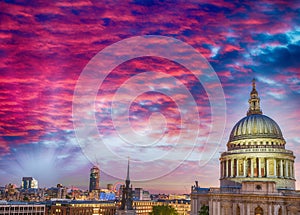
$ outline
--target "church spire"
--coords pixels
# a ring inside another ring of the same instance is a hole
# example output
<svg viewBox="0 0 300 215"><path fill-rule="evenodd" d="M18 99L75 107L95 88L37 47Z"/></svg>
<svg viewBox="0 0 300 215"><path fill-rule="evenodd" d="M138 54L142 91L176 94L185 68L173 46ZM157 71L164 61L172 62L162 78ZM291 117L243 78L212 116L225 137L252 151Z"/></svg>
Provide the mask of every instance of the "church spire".
<svg viewBox="0 0 300 215"><path fill-rule="evenodd" d="M260 108L260 98L258 97L258 93L256 89L256 81L254 78L252 81L252 90L250 94L250 98L248 102L249 102L249 108L247 114L247 116L254 114L262 114L262 112Z"/></svg>
<svg viewBox="0 0 300 215"><path fill-rule="evenodd" d="M129 164L130 160L128 156L128 163L127 170L127 174L126 181L129 181L130 183L129 170L129 166L130 162Z"/></svg>
<svg viewBox="0 0 300 215"><path fill-rule="evenodd" d="M122 196L120 209L121 211L126 210L133 210L133 196L132 185L130 188L130 179L129 175L130 159L128 158L127 175L125 182L125 185L122 185ZM126 212L125 214L127 214Z"/></svg>

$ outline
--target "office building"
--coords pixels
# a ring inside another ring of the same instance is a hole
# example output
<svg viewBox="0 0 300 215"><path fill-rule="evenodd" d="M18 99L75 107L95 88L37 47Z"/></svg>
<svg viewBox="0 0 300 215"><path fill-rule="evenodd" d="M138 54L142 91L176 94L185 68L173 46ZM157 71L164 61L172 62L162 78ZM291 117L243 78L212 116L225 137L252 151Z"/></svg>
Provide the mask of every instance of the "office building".
<svg viewBox="0 0 300 215"><path fill-rule="evenodd" d="M23 177L22 180L22 189L28 189L32 188L34 189L38 189L38 181L32 177Z"/></svg>
<svg viewBox="0 0 300 215"><path fill-rule="evenodd" d="M89 192L95 191L99 191L100 189L100 171L98 167L94 166L93 166L90 171L90 179L89 188Z"/></svg>

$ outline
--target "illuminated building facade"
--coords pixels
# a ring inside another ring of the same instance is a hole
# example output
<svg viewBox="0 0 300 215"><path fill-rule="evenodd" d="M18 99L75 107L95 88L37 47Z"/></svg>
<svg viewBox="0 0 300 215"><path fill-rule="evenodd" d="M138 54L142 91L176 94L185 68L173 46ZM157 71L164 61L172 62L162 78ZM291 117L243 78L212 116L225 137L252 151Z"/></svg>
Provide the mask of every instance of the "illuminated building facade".
<svg viewBox="0 0 300 215"><path fill-rule="evenodd" d="M116 211L116 207L115 202L110 202L88 201L76 201L71 200L73 201L56 201L46 207L46 214L51 215L79 215L77 214L84 215L115 215Z"/></svg>
<svg viewBox="0 0 300 215"><path fill-rule="evenodd" d="M8 215L12 214L17 215L44 215L45 213L45 205L37 204L29 204L17 202L0 202L0 214L3 215Z"/></svg>
<svg viewBox="0 0 300 215"><path fill-rule="evenodd" d="M169 200L167 205L171 206L172 207L177 211L178 215L189 215L191 211L191 207L190 202L189 200Z"/></svg>
<svg viewBox="0 0 300 215"><path fill-rule="evenodd" d="M159 202L149 201L135 201L133 202L133 206L135 209L136 215L149 215L150 211L151 213L153 209L153 206L161 205L163 204Z"/></svg>
<svg viewBox="0 0 300 215"><path fill-rule="evenodd" d="M48 205L46 207L46 215L75 215L79 214L84 215L115 215L118 207L121 205L113 201L87 201L67 200L62 201L53 201ZM136 215L148 215L153 210L153 206L164 205L169 205L176 209L179 215L185 215L189 214L190 210L190 206L189 201L179 200L173 200L171 201L133 201L133 206Z"/></svg>
<svg viewBox="0 0 300 215"><path fill-rule="evenodd" d="M256 87L255 80L253 80L252 88L249 101L249 108L246 116L236 123L231 132L227 146L227 151L222 153L220 159L220 188L211 188L207 189L199 188L198 185L192 187L191 200L192 210L191 215L196 215L203 205L209 206L209 214L214 215L232 214L247 215L272 215L285 215L300 214L300 193L295 191L294 164L295 157L292 151L285 149L286 142L283 136L280 128L276 122L267 116L263 115L260 106L260 99Z"/></svg>
<svg viewBox="0 0 300 215"><path fill-rule="evenodd" d="M67 188L61 185L62 184L57 184L57 186L55 187L47 188L49 189L45 190L46 197L45 199L49 200L53 198L56 199L65 199L67 194Z"/></svg>

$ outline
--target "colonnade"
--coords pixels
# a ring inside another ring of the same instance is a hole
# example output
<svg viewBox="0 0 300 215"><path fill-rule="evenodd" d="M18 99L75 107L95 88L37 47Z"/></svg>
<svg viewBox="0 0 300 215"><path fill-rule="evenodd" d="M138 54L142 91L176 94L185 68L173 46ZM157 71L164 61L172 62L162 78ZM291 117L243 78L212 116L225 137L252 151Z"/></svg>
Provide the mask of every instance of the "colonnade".
<svg viewBox="0 0 300 215"><path fill-rule="evenodd" d="M294 179L294 161L287 159L268 158L260 157L253 158L244 158L240 159L234 158L222 159L220 167L221 167L221 178L245 177L272 177L287 178Z"/></svg>
<svg viewBox="0 0 300 215"><path fill-rule="evenodd" d="M226 202L221 200L211 200L209 203L209 214L214 215L230 215L234 214L239 215L254 215L258 214L267 215L290 215L298 214L298 209L297 209L293 206L280 205L280 204L265 203L261 204L261 203L246 202L246 201L242 203L233 203L229 201ZM191 213L192 215L196 215L196 213Z"/></svg>

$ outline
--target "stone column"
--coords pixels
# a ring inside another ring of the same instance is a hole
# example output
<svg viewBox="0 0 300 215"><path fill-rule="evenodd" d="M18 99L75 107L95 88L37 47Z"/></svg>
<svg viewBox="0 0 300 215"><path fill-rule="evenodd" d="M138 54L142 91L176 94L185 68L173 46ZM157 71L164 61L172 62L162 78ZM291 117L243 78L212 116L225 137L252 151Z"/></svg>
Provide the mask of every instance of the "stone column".
<svg viewBox="0 0 300 215"><path fill-rule="evenodd" d="M214 200L212 203L212 207L213 213L211 214L216 215L217 214L217 210L216 203Z"/></svg>
<svg viewBox="0 0 300 215"><path fill-rule="evenodd" d="M243 161L243 171L244 175L242 176L246 177L246 158L244 158Z"/></svg>
<svg viewBox="0 0 300 215"><path fill-rule="evenodd" d="M240 207L240 213L241 215L245 215L246 213L245 204L242 204Z"/></svg>
<svg viewBox="0 0 300 215"><path fill-rule="evenodd" d="M209 202L209 214L213 214L213 203L211 199ZM200 209L199 208L199 210L200 210ZM198 215L198 212L197 213Z"/></svg>
<svg viewBox="0 0 300 215"><path fill-rule="evenodd" d="M280 177L283 177L283 160L280 160Z"/></svg>
<svg viewBox="0 0 300 215"><path fill-rule="evenodd" d="M289 167L290 173L290 177L291 179L293 175L292 170L292 163L293 162L289 161L289 165L290 169Z"/></svg>
<svg viewBox="0 0 300 215"><path fill-rule="evenodd" d="M258 158L258 163L259 161L258 166L258 177L261 177L261 158Z"/></svg>
<svg viewBox="0 0 300 215"><path fill-rule="evenodd" d="M197 214L198 205L197 207L197 201L198 203L197 199L192 199L193 204L191 204L191 209L192 213L190 214L195 215Z"/></svg>
<svg viewBox="0 0 300 215"><path fill-rule="evenodd" d="M254 165L253 158L251 158L251 168L250 166L251 170L251 177L255 176L254 175Z"/></svg>
<svg viewBox="0 0 300 215"><path fill-rule="evenodd" d="M226 160L224 160L223 163L223 178L227 177L226 176Z"/></svg>
<svg viewBox="0 0 300 215"><path fill-rule="evenodd" d="M196 199L194 200L196 204L194 208L194 214L197 214L200 209L199 205L198 204L198 199Z"/></svg>
<svg viewBox="0 0 300 215"><path fill-rule="evenodd" d="M225 179L226 175L226 160L224 160L223 163L223 176Z"/></svg>
<svg viewBox="0 0 300 215"><path fill-rule="evenodd" d="M294 173L294 164L293 160L291 164L292 170L292 178L294 179L295 178Z"/></svg>
<svg viewBox="0 0 300 215"><path fill-rule="evenodd" d="M277 166L276 159L274 159L274 174L275 178L277 175L277 171L275 170L277 170Z"/></svg>
<svg viewBox="0 0 300 215"><path fill-rule="evenodd" d="M269 213L267 214L272 215L276 213L272 213L272 207L274 210L274 206L273 208L271 204L269 206L269 211L268 209Z"/></svg>
<svg viewBox="0 0 300 215"><path fill-rule="evenodd" d="M247 212L247 215L250 215L250 203L247 203L247 210L246 208Z"/></svg>
<svg viewBox="0 0 300 215"><path fill-rule="evenodd" d="M267 166L266 171L266 177L269 177L269 161L270 160L266 159L266 168Z"/></svg>
<svg viewBox="0 0 300 215"><path fill-rule="evenodd" d="M234 177L234 159L231 159L231 177Z"/></svg>
<svg viewBox="0 0 300 215"><path fill-rule="evenodd" d="M223 161L221 161L220 164L220 177L222 180L223 176Z"/></svg>
<svg viewBox="0 0 300 215"><path fill-rule="evenodd" d="M285 161L286 165L286 173L285 174L287 175L285 175L287 179L289 177L289 173L288 175L289 171L288 173L289 165L287 160Z"/></svg>
<svg viewBox="0 0 300 215"><path fill-rule="evenodd" d="M228 177L229 169L229 162L230 161L226 160L226 177Z"/></svg>
<svg viewBox="0 0 300 215"><path fill-rule="evenodd" d="M239 177L239 159L237 159L236 164L236 177Z"/></svg>

